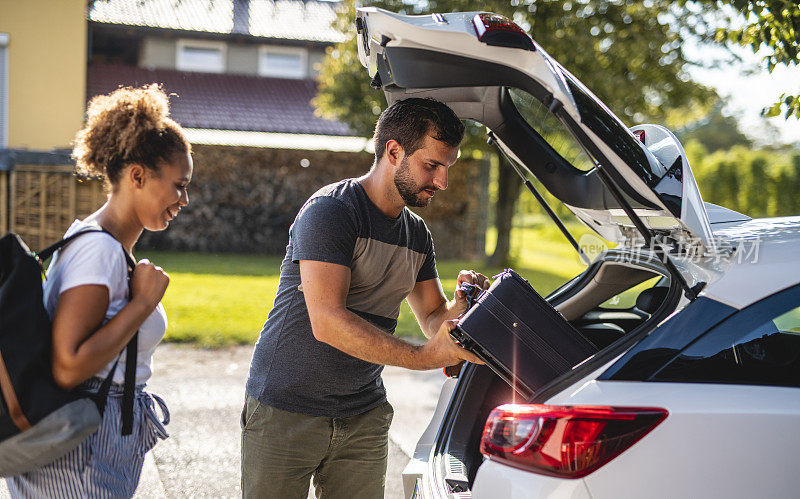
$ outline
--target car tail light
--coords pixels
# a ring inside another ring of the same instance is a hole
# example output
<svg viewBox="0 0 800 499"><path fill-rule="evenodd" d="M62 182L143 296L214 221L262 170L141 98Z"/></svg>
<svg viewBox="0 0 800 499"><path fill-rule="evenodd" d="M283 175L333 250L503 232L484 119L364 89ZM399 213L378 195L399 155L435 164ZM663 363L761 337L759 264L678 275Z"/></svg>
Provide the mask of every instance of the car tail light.
<svg viewBox="0 0 800 499"><path fill-rule="evenodd" d="M531 38L522 28L508 18L500 15L489 13L479 13L474 16L473 23L477 36L480 41L489 45L524 49L526 50L535 51L535 47Z"/></svg>
<svg viewBox="0 0 800 499"><path fill-rule="evenodd" d="M537 473L565 478L580 478L596 470L630 447L664 420L669 413L664 409L593 406L555 406L536 404L505 404L494 409L487 420L482 437L481 452L491 459Z"/></svg>
<svg viewBox="0 0 800 499"><path fill-rule="evenodd" d="M640 142L645 143L646 139L646 135L644 130L637 130L633 132L634 135Z"/></svg>

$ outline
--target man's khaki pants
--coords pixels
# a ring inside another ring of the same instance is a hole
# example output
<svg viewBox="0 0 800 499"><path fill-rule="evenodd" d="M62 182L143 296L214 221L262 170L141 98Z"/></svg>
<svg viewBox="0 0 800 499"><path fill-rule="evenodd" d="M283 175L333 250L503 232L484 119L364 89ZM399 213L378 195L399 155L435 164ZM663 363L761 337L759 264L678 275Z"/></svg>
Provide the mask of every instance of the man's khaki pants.
<svg viewBox="0 0 800 499"><path fill-rule="evenodd" d="M244 498L259 498L304 499L308 496L309 482L313 478L317 498L334 499L383 499L388 450L388 431L393 415L393 408L387 402L363 414L344 418L319 417L284 411L261 403L247 394L242 416L242 492Z"/></svg>

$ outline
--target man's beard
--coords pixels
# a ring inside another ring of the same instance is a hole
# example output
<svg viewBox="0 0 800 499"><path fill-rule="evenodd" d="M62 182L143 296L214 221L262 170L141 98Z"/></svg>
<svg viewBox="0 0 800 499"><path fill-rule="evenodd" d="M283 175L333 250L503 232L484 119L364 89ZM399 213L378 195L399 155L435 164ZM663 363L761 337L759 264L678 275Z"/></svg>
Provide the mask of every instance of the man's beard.
<svg viewBox="0 0 800 499"><path fill-rule="evenodd" d="M424 189L438 190L435 186L421 187L412 179L408 162L408 158L404 157L394 177L394 182L398 192L408 207L424 207L428 205L431 199L430 197L422 198L420 195Z"/></svg>

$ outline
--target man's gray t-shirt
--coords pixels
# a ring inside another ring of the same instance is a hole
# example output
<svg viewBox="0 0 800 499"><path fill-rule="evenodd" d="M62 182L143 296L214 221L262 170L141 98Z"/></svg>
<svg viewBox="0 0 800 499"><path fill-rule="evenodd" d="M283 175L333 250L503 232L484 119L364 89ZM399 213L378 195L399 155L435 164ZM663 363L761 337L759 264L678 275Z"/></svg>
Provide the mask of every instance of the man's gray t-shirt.
<svg viewBox="0 0 800 499"><path fill-rule="evenodd" d="M437 277L432 237L421 218L405 208L397 218L386 217L373 203L356 179L347 179L320 189L302 207L290 229L286 255L282 263L278 293L255 348L246 391L259 402L287 411L326 417L347 417L365 412L387 401L380 375L384 366L358 359L314 338L301 285L299 261L308 260L327 262L351 267L351 280L346 302L348 309L386 332L394 333L401 304L417 283Z"/></svg>

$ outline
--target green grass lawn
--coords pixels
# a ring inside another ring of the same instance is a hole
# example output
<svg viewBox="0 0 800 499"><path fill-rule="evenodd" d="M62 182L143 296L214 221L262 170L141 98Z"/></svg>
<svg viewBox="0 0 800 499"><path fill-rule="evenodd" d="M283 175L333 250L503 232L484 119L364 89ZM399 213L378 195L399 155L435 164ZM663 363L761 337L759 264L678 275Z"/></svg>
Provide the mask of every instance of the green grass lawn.
<svg viewBox="0 0 800 499"><path fill-rule="evenodd" d="M170 283L163 301L169 321L166 341L190 342L207 347L216 347L234 344L252 343L257 338L277 291L281 256L224 255L193 253L147 251L136 257L145 256L166 270L171 275Z"/></svg>
<svg viewBox="0 0 800 499"><path fill-rule="evenodd" d="M272 305L278 286L281 256L223 255L193 253L144 251L137 254L137 258L147 257L165 269L171 276L171 281L163 302L169 319L166 341L189 342L206 347L219 347L234 344L253 343L257 337ZM537 226L517 229L512 235L512 256L516 263L511 267L532 282L539 293L547 294L584 269L574 251L555 228ZM448 297L452 297L458 272L462 269L473 269L490 276L499 272L501 268L486 268L483 262L448 260L438 261L438 270ZM422 336L409 306L405 302L401 309L397 334L404 336ZM491 233L487 240L494 240Z"/></svg>

